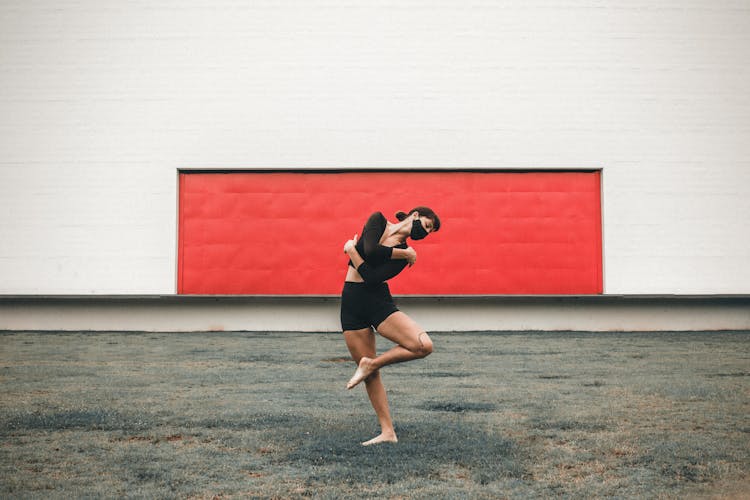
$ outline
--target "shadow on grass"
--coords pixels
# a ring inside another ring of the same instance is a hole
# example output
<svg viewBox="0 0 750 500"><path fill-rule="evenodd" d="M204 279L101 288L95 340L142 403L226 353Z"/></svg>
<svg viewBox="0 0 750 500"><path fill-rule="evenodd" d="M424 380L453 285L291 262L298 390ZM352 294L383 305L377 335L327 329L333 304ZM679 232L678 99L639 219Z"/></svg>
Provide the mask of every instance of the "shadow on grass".
<svg viewBox="0 0 750 500"><path fill-rule="evenodd" d="M464 413L467 412L489 412L495 410L496 406L490 403L453 402L429 402L419 407L425 410L439 412Z"/></svg>
<svg viewBox="0 0 750 500"><path fill-rule="evenodd" d="M0 428L10 431L25 430L39 430L52 431L76 429L114 431L112 430L132 431L148 429L153 426L153 422L147 419L130 417L114 411L97 408L91 409L60 409L43 412L39 411L13 414L0 417Z"/></svg>
<svg viewBox="0 0 750 500"><path fill-rule="evenodd" d="M730 450L725 450L721 443L714 443L699 439L700 443L684 443L672 441L656 442L649 453L640 456L635 459L636 464L650 467L656 470L673 485L683 482L696 483L709 483L720 479L730 473L737 473L734 465L743 458Z"/></svg>
<svg viewBox="0 0 750 500"><path fill-rule="evenodd" d="M513 440L484 432L464 423L433 420L429 422L411 423L398 426L399 443L365 447L360 444L364 437L360 423L326 426L316 426L300 437L297 445L285 456L280 458L281 463L294 463L298 466L305 464L309 465L308 485L319 482L341 482L349 484L393 483L418 479L429 480L442 480L444 476L459 477L463 474L480 485L507 478L522 478L525 473L525 455Z"/></svg>
<svg viewBox="0 0 750 500"><path fill-rule="evenodd" d="M471 377L475 374L468 372L458 372L436 371L426 371L424 372L416 372L413 376L419 376L433 378L464 378Z"/></svg>
<svg viewBox="0 0 750 500"><path fill-rule="evenodd" d="M604 423L562 419L563 420L552 420L536 419L531 421L531 428L533 429L545 431L577 431L589 433L602 432L609 430L611 426Z"/></svg>
<svg viewBox="0 0 750 500"><path fill-rule="evenodd" d="M12 431L42 430L47 431L81 430L88 431L122 431L126 432L154 430L165 424L191 429L241 430L246 429L262 430L292 428L311 425L309 418L295 414L241 414L195 420L173 416L165 422L156 415L141 411L138 415L128 415L120 412L98 408L68 410L64 409L55 409L44 412L40 411L20 413L0 416L0 436Z"/></svg>
<svg viewBox="0 0 750 500"><path fill-rule="evenodd" d="M181 423L182 426L193 428L238 430L248 429L263 430L279 430L287 428L293 428L306 427L311 425L310 419L301 415L295 414L263 414L249 415L241 414L224 418L214 418L201 420L193 422L187 421Z"/></svg>

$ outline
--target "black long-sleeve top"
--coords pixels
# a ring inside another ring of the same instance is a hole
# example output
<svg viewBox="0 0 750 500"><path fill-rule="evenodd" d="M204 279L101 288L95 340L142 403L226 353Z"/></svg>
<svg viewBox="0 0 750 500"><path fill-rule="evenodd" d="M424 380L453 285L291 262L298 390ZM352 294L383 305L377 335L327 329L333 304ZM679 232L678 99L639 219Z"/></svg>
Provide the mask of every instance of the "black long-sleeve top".
<svg viewBox="0 0 750 500"><path fill-rule="evenodd" d="M381 283L399 274L408 264L407 259L391 259L393 248L407 248L408 246L404 243L391 247L381 245L380 240L387 226L387 220L381 212L375 212L367 220L355 247L364 261L357 269L364 282L370 284ZM349 266L355 267L350 259Z"/></svg>

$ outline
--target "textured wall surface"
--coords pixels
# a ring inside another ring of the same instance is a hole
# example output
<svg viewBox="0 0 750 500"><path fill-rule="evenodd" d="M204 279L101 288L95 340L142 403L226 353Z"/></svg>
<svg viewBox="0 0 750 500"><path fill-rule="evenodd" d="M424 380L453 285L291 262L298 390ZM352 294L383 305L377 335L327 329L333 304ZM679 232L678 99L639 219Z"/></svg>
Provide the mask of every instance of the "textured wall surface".
<svg viewBox="0 0 750 500"><path fill-rule="evenodd" d="M421 241L406 240L418 253L417 265L408 267L388 282L393 293L406 295L597 294L602 292L601 253L600 172L495 172L389 171L375 172L275 172L181 173L178 293L187 294L340 295L349 257L342 252L343 242L335 237L348 228L344 241L357 234L363 239L365 219L377 211L394 223L396 211L409 211L416 206L436 207L442 228Z"/></svg>
<svg viewBox="0 0 750 500"><path fill-rule="evenodd" d="M0 294L173 294L177 287L177 168L602 168L604 292L612 294L709 294L750 292L750 68L750 5L746 0L572 1L312 1L162 0L125 2L83 0L61 3L21 0L0 1Z"/></svg>

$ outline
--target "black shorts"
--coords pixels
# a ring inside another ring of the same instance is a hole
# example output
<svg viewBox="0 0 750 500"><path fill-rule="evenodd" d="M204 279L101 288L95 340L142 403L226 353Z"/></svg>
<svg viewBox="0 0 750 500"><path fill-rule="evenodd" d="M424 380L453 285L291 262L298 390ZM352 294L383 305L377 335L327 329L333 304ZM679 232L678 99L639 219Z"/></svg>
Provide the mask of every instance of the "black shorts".
<svg viewBox="0 0 750 500"><path fill-rule="evenodd" d="M345 282L342 293L341 306L341 323L343 331L364 329L371 326L375 328L390 315L399 310L394 303L387 283L381 283L376 285L361 283Z"/></svg>

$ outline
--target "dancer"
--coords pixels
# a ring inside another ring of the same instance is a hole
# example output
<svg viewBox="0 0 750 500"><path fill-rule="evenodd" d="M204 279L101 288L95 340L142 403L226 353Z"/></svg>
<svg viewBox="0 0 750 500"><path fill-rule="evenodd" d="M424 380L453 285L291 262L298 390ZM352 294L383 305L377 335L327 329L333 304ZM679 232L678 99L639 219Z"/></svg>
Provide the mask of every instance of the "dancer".
<svg viewBox="0 0 750 500"><path fill-rule="evenodd" d="M398 442L391 418L385 389L378 370L387 365L425 357L433 351L433 344L427 333L415 322L397 308L390 293L387 280L397 275L408 265L414 265L417 258L416 250L406 245L406 239L419 240L440 229L440 218L428 207L416 207L408 213L400 212L395 215L399 222L391 224L380 211L372 214L363 228L361 238L356 235L344 245L344 252L349 256L350 260L342 294L341 311L342 329L347 346L357 366L355 373L348 383L346 388L351 389L364 380L369 398L378 418L382 434L361 444L366 446L384 442ZM398 345L376 357L376 344L373 329Z"/></svg>

